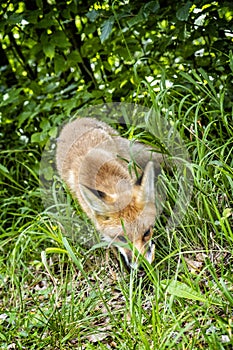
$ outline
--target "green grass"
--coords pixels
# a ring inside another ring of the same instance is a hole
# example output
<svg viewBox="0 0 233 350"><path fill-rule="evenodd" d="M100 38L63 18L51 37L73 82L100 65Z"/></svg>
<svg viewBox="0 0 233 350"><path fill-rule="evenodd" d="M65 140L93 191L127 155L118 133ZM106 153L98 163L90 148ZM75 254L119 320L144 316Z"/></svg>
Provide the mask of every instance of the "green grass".
<svg viewBox="0 0 233 350"><path fill-rule="evenodd" d="M0 349L167 349L232 349L233 317L233 290L232 253L233 249L232 216L233 179L232 164L233 130L229 112L224 110L224 96L216 91L208 80L203 84L204 77L194 75L187 78L192 86L185 97L180 95L179 86L161 90L157 96L150 92L156 111L168 118L172 118L189 152L192 164L193 182L192 197L186 212L179 225L168 230L166 224L170 208L178 197L176 185L165 173L162 178L170 198L165 203L164 212L155 224L156 254L154 264L150 266L144 262L146 274L128 273L111 252L106 256L106 250L98 244L91 249L80 245L78 240L74 240L58 222L54 211L44 210L38 188L37 166L39 158L37 153L13 152L8 156L2 151L1 201L0 282ZM58 208L64 224L75 209L81 217L72 227L76 236L88 233L97 234L68 194L66 200L70 203L68 212ZM35 159L35 168L28 167L27 162L29 156ZM199 99L199 90L206 91L206 100ZM52 191L56 194L55 186Z"/></svg>

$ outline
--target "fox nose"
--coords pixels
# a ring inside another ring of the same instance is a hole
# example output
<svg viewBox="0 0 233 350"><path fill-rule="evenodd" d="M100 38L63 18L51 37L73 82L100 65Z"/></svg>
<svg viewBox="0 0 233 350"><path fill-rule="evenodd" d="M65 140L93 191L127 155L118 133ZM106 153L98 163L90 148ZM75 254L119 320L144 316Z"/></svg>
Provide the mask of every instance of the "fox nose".
<svg viewBox="0 0 233 350"><path fill-rule="evenodd" d="M130 251L126 253L124 253L122 251L122 257L123 255L126 265L131 269L143 269L138 260L138 255L133 252L134 251ZM155 245L154 241L151 240L148 245L145 252L144 257L150 264L153 262L155 253Z"/></svg>
<svg viewBox="0 0 233 350"><path fill-rule="evenodd" d="M140 265L140 252L144 257L144 259L148 261L151 264L153 262L155 253L155 245L154 241L151 240L145 244L140 245L140 244L136 242L131 246L133 249L128 248L130 247L118 246L119 253L120 251L121 256L123 256L125 262L128 269L137 269Z"/></svg>

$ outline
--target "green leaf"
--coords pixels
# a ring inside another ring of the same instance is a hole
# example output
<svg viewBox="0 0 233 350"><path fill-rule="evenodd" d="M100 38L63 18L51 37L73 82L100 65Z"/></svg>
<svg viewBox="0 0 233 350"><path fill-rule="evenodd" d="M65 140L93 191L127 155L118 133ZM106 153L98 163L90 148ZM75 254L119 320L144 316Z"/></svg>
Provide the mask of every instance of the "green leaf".
<svg viewBox="0 0 233 350"><path fill-rule="evenodd" d="M47 165L42 167L41 165L40 176L42 177L46 180L49 181L53 179L54 171L53 167L51 165Z"/></svg>
<svg viewBox="0 0 233 350"><path fill-rule="evenodd" d="M77 64L78 63L82 62L82 59L80 53L77 51L72 51L68 56L67 54L67 58L66 56L68 66L72 66Z"/></svg>
<svg viewBox="0 0 233 350"><path fill-rule="evenodd" d="M231 208L225 208L223 211L222 215L222 219L226 219L232 216L233 212L233 209Z"/></svg>
<svg viewBox="0 0 233 350"><path fill-rule="evenodd" d="M38 22L36 26L39 28L51 28L54 24L55 26L55 20L52 15L51 13L48 13L43 19ZM48 34L45 31L46 35Z"/></svg>
<svg viewBox="0 0 233 350"><path fill-rule="evenodd" d="M56 75L64 70L65 66L66 66L66 62L63 56L59 55L55 55L54 60L54 67L55 73Z"/></svg>
<svg viewBox="0 0 233 350"><path fill-rule="evenodd" d="M104 22L101 26L101 33L100 37L101 43L102 43L108 39L111 33L115 20L113 16L112 15L109 19Z"/></svg>
<svg viewBox="0 0 233 350"><path fill-rule="evenodd" d="M46 139L47 135L45 132L37 132L33 134L32 134L31 138L31 142L34 143L44 143L42 142Z"/></svg>
<svg viewBox="0 0 233 350"><path fill-rule="evenodd" d="M86 14L86 16L91 22L93 22L99 17L100 13L101 12L94 10L92 10L90 11Z"/></svg>
<svg viewBox="0 0 233 350"><path fill-rule="evenodd" d="M20 128L23 123L28 119L30 119L31 115L32 115L31 111L24 111L26 112L21 112L23 113L19 114L18 119L18 128Z"/></svg>
<svg viewBox="0 0 233 350"><path fill-rule="evenodd" d="M43 0L36 0L36 4L38 8L43 8Z"/></svg>
<svg viewBox="0 0 233 350"><path fill-rule="evenodd" d="M15 88L13 87L12 89L7 91L3 96L0 101L0 107L6 106L12 103L17 104L15 103L19 103L21 98L20 94L23 89L21 88Z"/></svg>
<svg viewBox="0 0 233 350"><path fill-rule="evenodd" d="M43 130L48 130L51 126L49 120L46 118L42 118L41 122L40 123L40 128Z"/></svg>
<svg viewBox="0 0 233 350"><path fill-rule="evenodd" d="M127 22L128 26L131 27L138 24L139 23L145 20L144 16L140 13L141 14L139 14L135 16Z"/></svg>
<svg viewBox="0 0 233 350"><path fill-rule="evenodd" d="M69 115L72 110L73 109L77 107L77 100L75 97L74 99L66 100L63 102L63 107L66 115Z"/></svg>
<svg viewBox="0 0 233 350"><path fill-rule="evenodd" d="M150 12L155 13L160 7L160 5L158 1L151 1L147 3L146 3L144 7L144 8L149 14Z"/></svg>
<svg viewBox="0 0 233 350"><path fill-rule="evenodd" d="M85 25L84 32L86 35L93 34L96 30L96 25L93 23L88 23Z"/></svg>
<svg viewBox="0 0 233 350"><path fill-rule="evenodd" d="M43 46L43 51L46 57L49 57L51 59L54 57L55 53L55 45L48 42L46 43L44 43Z"/></svg>
<svg viewBox="0 0 233 350"><path fill-rule="evenodd" d="M189 1L187 1L187 3L183 6L176 12L176 16L178 20L183 21L187 21L190 12L189 11L192 5L193 4Z"/></svg>
<svg viewBox="0 0 233 350"><path fill-rule="evenodd" d="M9 171L8 170L4 165L0 164L0 170L2 173L9 174Z"/></svg>
<svg viewBox="0 0 233 350"><path fill-rule="evenodd" d="M169 294L179 297L187 299L196 300L203 302L207 302L207 300L203 295L192 289L192 288L181 282L173 280L167 285L166 286L167 282L166 280L166 284L162 282L162 285L167 288L166 289Z"/></svg>
<svg viewBox="0 0 233 350"><path fill-rule="evenodd" d="M40 14L41 11L38 9L36 10L31 10L31 11L24 14L24 19L28 21L29 23L34 24L38 23L38 18Z"/></svg>
<svg viewBox="0 0 233 350"><path fill-rule="evenodd" d="M50 42L52 45L63 48L69 47L70 45L68 41L66 36L63 31L59 30L57 30L52 36Z"/></svg>
<svg viewBox="0 0 233 350"><path fill-rule="evenodd" d="M48 133L50 137L55 138L56 137L58 132L58 128L55 126L51 128Z"/></svg>
<svg viewBox="0 0 233 350"><path fill-rule="evenodd" d="M16 24L21 22L23 18L23 15L21 14L14 13L8 17L8 24Z"/></svg>

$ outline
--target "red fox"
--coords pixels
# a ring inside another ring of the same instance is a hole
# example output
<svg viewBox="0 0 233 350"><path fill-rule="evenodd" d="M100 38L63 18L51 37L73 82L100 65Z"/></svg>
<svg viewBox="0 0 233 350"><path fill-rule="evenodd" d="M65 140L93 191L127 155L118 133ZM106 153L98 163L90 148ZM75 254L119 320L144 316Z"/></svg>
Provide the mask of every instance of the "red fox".
<svg viewBox="0 0 233 350"><path fill-rule="evenodd" d="M103 239L111 244L115 244L124 258L126 263L130 267L137 267L137 256L136 251L144 256L150 264L154 259L155 244L151 241L156 214L155 199L155 176L160 172L160 168L163 158L160 153L151 152L150 148L138 142L132 142L120 136L117 131L105 123L93 118L80 118L64 126L57 141L56 161L59 174L68 186L72 193L88 216L102 235Z"/></svg>

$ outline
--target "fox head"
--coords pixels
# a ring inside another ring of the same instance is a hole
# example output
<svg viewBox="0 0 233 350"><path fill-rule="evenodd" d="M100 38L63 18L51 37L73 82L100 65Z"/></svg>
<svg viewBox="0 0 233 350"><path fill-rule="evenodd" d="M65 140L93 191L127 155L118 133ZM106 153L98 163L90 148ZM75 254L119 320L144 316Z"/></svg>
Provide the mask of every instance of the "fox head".
<svg viewBox="0 0 233 350"><path fill-rule="evenodd" d="M144 171L140 178L133 183L130 177L121 179L114 188L114 191L110 188L98 190L98 188L91 188L79 183L80 192L89 209L92 213L92 218L97 228L101 233L104 240L117 246L120 252L123 256L127 265L132 268L137 266L137 261L138 253L143 255L147 261L151 263L154 259L154 253L155 247L152 241L153 228L156 214L155 203L154 170L154 166L153 162L149 161L146 166Z"/></svg>

